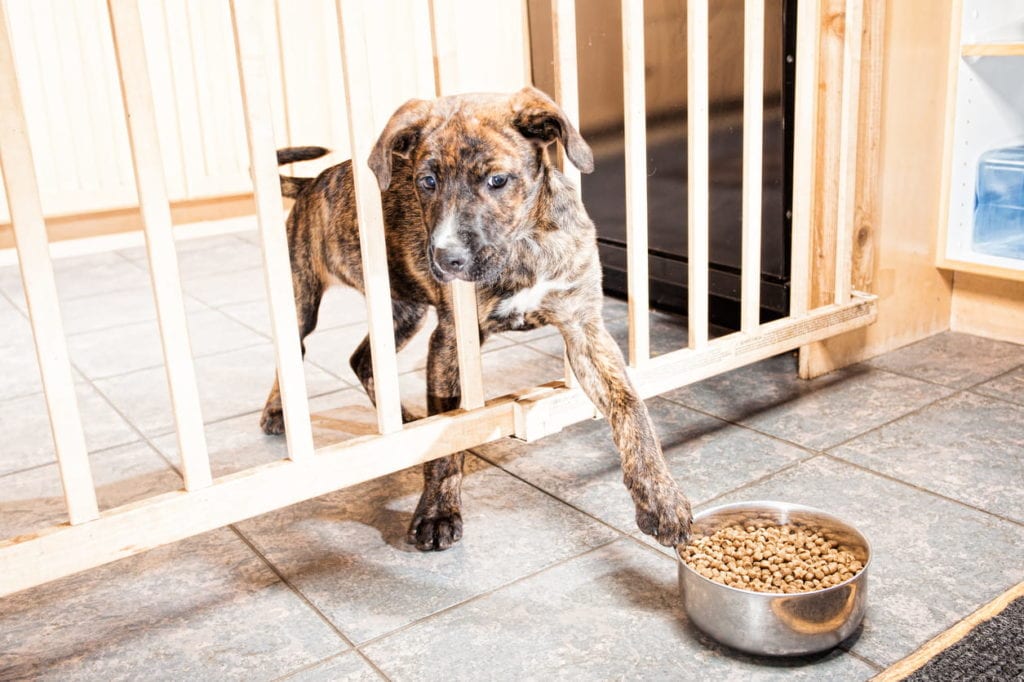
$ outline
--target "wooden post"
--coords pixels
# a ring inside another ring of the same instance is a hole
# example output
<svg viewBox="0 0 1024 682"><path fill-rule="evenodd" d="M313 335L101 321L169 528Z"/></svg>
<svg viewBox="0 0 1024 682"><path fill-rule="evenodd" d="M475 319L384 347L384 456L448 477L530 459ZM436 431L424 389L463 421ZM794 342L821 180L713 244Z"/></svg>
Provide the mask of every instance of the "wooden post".
<svg viewBox="0 0 1024 682"><path fill-rule="evenodd" d="M742 227L741 311L741 330L747 334L755 332L760 323L760 286L761 264L763 132L764 81L764 0L746 0L744 11L744 53Z"/></svg>
<svg viewBox="0 0 1024 682"><path fill-rule="evenodd" d="M483 407L484 397L476 291L473 283L455 280L451 285L457 341L457 351L460 373L461 407L468 410ZM439 0L431 0L432 36L435 70L436 96L458 92L458 54L453 45L443 45L443 41L453 39L455 35L454 19L455 5Z"/></svg>
<svg viewBox="0 0 1024 682"><path fill-rule="evenodd" d="M854 224L856 220L856 196L858 184L858 135L862 39L864 12L863 0L846 0L843 61L842 107L840 127L839 170L836 229L836 259L834 293L834 303L839 304L845 303L851 295L852 259Z"/></svg>
<svg viewBox="0 0 1024 682"><path fill-rule="evenodd" d="M139 200L171 402L177 426L177 440L185 486L189 490L209 486L212 480L182 291L152 94L137 0L107 0L111 25Z"/></svg>
<svg viewBox="0 0 1024 682"><path fill-rule="evenodd" d="M644 5L642 0L621 0L622 24L626 203L628 317L629 315L629 365L637 368L650 360L647 185L644 19Z"/></svg>
<svg viewBox="0 0 1024 682"><path fill-rule="evenodd" d="M363 273L364 294L366 299L375 395L379 432L388 433L402 429L401 406L383 214L379 186L366 164L372 147L380 133L372 102L372 74L367 52L367 43L374 37L366 35L365 5L361 2L337 0L337 5L352 159L352 170L356 201Z"/></svg>
<svg viewBox="0 0 1024 682"><path fill-rule="evenodd" d="M554 89L553 95L571 122L579 129L578 71L575 14L575 0L553 0L551 12ZM568 180L582 193L582 183L580 171L570 163L565 163L563 158L562 171ZM569 387L577 387L577 381L567 355L563 354L564 374L565 384Z"/></svg>
<svg viewBox="0 0 1024 682"><path fill-rule="evenodd" d="M243 0L231 0L230 5L250 159L250 171L253 181L258 221L262 239L264 268L276 354L277 371L290 458L297 460L309 458L313 453L313 443L292 281L288 242L285 229L276 156L269 88L263 56L253 14L257 8Z"/></svg>
<svg viewBox="0 0 1024 682"><path fill-rule="evenodd" d="M71 524L85 523L98 517L98 509L61 316L37 181L6 20L6 9L0 4L0 160L24 289L67 509Z"/></svg>
<svg viewBox="0 0 1024 682"><path fill-rule="evenodd" d="M792 235L790 313L791 317L800 317L808 313L810 294L810 276L811 238L813 219L815 176L817 157L817 124L820 0L804 0L798 4L794 128L794 163L792 215Z"/></svg>
<svg viewBox="0 0 1024 682"><path fill-rule="evenodd" d="M688 221L688 314L689 348L702 349L708 343L709 239L709 119L708 100L709 56L708 52L709 34L708 0L687 0L687 43L688 49L687 72Z"/></svg>

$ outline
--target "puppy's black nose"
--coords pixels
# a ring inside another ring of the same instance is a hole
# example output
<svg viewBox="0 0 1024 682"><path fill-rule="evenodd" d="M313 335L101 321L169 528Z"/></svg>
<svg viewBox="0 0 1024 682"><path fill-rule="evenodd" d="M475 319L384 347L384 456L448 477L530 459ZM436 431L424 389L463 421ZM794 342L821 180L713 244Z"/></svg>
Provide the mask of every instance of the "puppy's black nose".
<svg viewBox="0 0 1024 682"><path fill-rule="evenodd" d="M456 247L450 248L433 248L433 256L436 264L441 268L449 273L454 274L462 272L467 266L469 262L469 254L468 250Z"/></svg>

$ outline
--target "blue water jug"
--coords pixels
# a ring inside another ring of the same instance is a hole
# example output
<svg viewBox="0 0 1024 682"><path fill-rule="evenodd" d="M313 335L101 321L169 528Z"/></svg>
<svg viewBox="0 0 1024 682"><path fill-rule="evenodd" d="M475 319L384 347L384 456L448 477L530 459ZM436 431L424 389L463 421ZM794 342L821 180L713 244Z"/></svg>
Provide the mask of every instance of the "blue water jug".
<svg viewBox="0 0 1024 682"><path fill-rule="evenodd" d="M1024 260L1024 145L988 150L979 158L972 242L973 250L980 253Z"/></svg>

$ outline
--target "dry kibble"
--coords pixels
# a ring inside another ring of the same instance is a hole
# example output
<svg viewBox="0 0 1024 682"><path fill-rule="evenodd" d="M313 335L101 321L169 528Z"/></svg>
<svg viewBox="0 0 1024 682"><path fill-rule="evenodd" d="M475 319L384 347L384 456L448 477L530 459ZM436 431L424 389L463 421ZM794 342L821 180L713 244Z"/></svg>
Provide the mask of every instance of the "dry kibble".
<svg viewBox="0 0 1024 682"><path fill-rule="evenodd" d="M806 592L833 586L850 579L864 567L853 553L813 528L797 527L789 524L777 526L759 522L725 527L710 535L695 537L681 552L682 559L698 573L721 584L756 592L789 593Z"/></svg>

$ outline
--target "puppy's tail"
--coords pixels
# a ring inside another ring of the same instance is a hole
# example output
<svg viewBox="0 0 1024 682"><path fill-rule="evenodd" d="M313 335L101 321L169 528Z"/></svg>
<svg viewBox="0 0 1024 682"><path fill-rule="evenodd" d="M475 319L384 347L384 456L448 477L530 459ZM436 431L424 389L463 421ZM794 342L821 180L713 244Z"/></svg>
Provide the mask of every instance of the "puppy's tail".
<svg viewBox="0 0 1024 682"><path fill-rule="evenodd" d="M331 150L316 146L305 146L284 148L277 150L277 160L279 165L316 159L328 154ZM280 175L281 189L283 196L295 199L315 178L295 177Z"/></svg>

